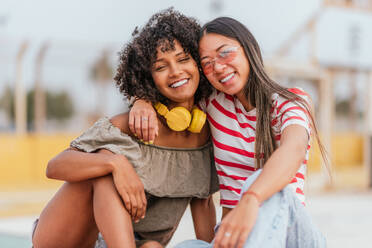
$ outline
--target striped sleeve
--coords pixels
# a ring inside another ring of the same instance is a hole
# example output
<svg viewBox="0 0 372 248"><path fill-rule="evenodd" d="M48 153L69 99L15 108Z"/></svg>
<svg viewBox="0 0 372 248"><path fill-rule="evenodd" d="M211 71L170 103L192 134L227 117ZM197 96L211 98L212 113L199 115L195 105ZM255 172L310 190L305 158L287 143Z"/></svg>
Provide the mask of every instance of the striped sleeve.
<svg viewBox="0 0 372 248"><path fill-rule="evenodd" d="M311 124L309 114L305 108L299 104L295 102L286 99L276 94L274 102L275 110L277 118L280 128L280 133L282 133L285 128L291 125L298 125L303 126L306 130L310 138L311 135ZM288 89L288 90L296 94L300 97L304 99L310 107L310 99L307 93L298 88Z"/></svg>

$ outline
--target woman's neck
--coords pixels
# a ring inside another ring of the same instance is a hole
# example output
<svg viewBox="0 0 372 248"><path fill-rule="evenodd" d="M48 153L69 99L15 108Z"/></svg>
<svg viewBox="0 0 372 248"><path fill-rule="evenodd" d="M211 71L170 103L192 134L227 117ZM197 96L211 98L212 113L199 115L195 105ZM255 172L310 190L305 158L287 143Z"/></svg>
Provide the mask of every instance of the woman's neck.
<svg viewBox="0 0 372 248"><path fill-rule="evenodd" d="M250 102L245 95L243 91L242 91L235 95L237 98L241 103L246 111L248 112L254 109L254 107Z"/></svg>
<svg viewBox="0 0 372 248"><path fill-rule="evenodd" d="M192 107L193 109L194 103L194 99L190 99L190 100L183 102L172 102L172 101L168 104L168 108L171 109L175 107L183 107L190 111L191 111Z"/></svg>

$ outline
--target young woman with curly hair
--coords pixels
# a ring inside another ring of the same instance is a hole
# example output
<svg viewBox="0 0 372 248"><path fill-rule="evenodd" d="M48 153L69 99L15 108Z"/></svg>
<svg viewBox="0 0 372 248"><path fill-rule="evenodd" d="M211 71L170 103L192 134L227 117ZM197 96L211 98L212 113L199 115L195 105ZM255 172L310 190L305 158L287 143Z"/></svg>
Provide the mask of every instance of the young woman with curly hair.
<svg viewBox="0 0 372 248"><path fill-rule="evenodd" d="M255 247L325 247L325 239L312 222L304 207L304 188L306 169L310 146L310 136L315 134L324 157L324 151L319 139L311 108L309 96L299 88L288 89L281 86L271 79L265 71L259 45L251 33L243 24L232 18L220 17L204 25L199 35L199 52L202 70L214 89L211 95L201 100L198 104L206 112L211 131L214 150L214 159L219 179L222 211L222 221L218 228L213 244L199 241L188 241L176 247L212 247L216 248ZM138 130L137 126L148 126L136 135L153 141L156 135L156 123L141 123L141 115L148 117L156 114L150 104L138 99L131 110L133 131Z"/></svg>
<svg viewBox="0 0 372 248"><path fill-rule="evenodd" d="M44 209L35 225L33 236L33 244L35 248L70 247L123 247L163 247L169 242L186 208L190 202L196 235L200 239L211 241L213 237L213 228L215 224L215 208L209 196L218 189L216 172L212 163L211 148L208 125L199 125L199 134L187 130L176 132L170 129L163 119L156 118L159 123L159 134L154 144L145 144L139 141L129 129L128 112L110 118L102 118L80 136L71 142L70 148L60 153L48 163L47 177L67 181ZM197 35L201 28L196 21L170 9L154 14L143 28L134 32L132 40L126 46L120 55L120 64L115 77L116 84L124 95L164 104L163 108L178 109L182 115L193 109L195 102L208 95L210 88L198 68Z"/></svg>

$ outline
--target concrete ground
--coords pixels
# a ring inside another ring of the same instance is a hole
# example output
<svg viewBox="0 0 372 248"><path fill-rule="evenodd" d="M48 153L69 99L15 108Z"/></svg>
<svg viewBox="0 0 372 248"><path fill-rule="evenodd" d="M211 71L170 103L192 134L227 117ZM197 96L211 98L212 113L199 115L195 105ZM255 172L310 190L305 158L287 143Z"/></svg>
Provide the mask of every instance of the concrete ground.
<svg viewBox="0 0 372 248"><path fill-rule="evenodd" d="M368 192L333 192L308 196L307 207L313 216L315 222L326 236L329 248L341 248L372 247L372 236L371 232L372 226L372 191ZM186 239L193 238L194 234L192 227L191 213L188 210L181 222L179 227L175 235L170 244L170 247L178 242Z"/></svg>
<svg viewBox="0 0 372 248"><path fill-rule="evenodd" d="M372 224L372 191L367 192L334 192L312 195L308 197L307 206L316 222L327 238L328 242L328 247L332 248L367 247L371 247L372 238L371 234ZM19 217L4 217L0 218L0 233L29 238L33 221L36 215L28 215ZM189 210L187 210L174 237L171 241L169 247L183 240L194 238L193 226ZM0 247L7 248L7 247L0 243ZM220 211L218 211L218 218L220 218Z"/></svg>
<svg viewBox="0 0 372 248"><path fill-rule="evenodd" d="M372 191L365 190L365 186L357 182L351 187L338 186L331 190L322 190L317 185L318 180L309 181L310 186L308 190L306 207L313 216L315 221L326 236L328 243L328 247L332 248L367 247L372 247L372 236L371 232L372 226ZM13 247L22 248L30 248L30 235L33 221L56 190L22 191L0 192L0 248L11 248ZM188 239L194 238L193 226L190 212L188 209L168 247L172 247L179 242ZM217 216L220 220L221 213L217 210ZM216 197L216 206L218 206L218 197Z"/></svg>

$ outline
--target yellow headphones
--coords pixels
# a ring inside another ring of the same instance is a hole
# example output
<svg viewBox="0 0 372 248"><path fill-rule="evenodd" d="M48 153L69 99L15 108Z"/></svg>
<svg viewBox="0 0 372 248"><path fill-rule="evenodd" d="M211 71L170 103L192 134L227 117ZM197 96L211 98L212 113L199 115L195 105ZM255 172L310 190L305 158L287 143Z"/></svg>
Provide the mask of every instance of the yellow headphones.
<svg viewBox="0 0 372 248"><path fill-rule="evenodd" d="M170 110L162 103L158 102L154 106L157 111L160 115L165 117L167 124L169 128L175 131L182 131L186 129L191 132L195 133L199 133L204 125L206 120L206 115L203 111L196 107L193 107L191 114L186 108L182 107L176 107Z"/></svg>

